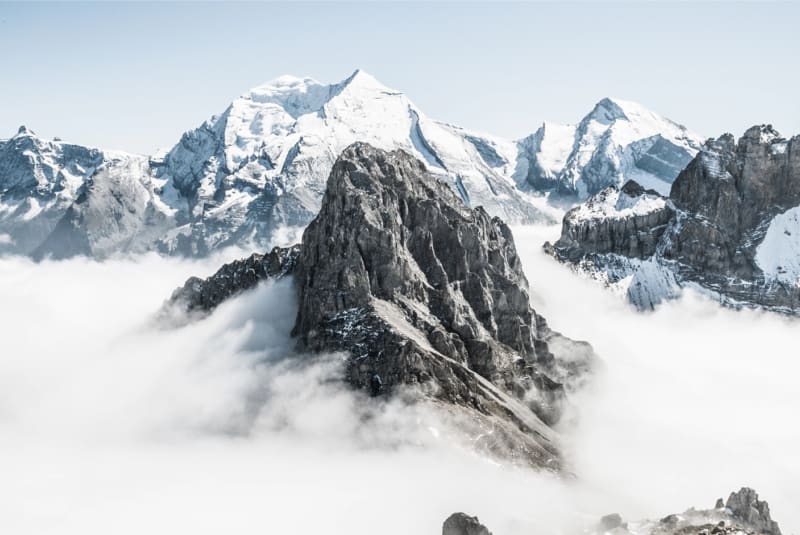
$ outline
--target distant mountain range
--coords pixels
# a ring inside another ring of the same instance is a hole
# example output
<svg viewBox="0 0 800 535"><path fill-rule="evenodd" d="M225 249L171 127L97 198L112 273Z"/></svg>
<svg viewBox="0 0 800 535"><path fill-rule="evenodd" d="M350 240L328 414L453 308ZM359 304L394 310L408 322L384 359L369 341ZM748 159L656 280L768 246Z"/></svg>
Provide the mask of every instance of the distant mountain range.
<svg viewBox="0 0 800 535"><path fill-rule="evenodd" d="M683 127L630 102L603 98L577 126L546 124L521 141L508 141L430 119L400 91L389 89L364 71L357 71L340 83L326 85L309 78L282 77L253 89L233 101L225 111L186 133L164 157L151 157L85 147L41 138L23 126L14 137L0 143L0 252L59 258L81 255L104 257L117 252L134 253L152 251L198 257L230 244L263 249L280 240L287 231L304 227L316 215L333 162L345 147L359 140L385 150L402 149L423 161L432 175L451 186L468 206L482 205L491 214L513 223L556 221L541 192L553 192L579 200L609 185L620 185L631 178L663 192L701 146L700 138Z"/></svg>

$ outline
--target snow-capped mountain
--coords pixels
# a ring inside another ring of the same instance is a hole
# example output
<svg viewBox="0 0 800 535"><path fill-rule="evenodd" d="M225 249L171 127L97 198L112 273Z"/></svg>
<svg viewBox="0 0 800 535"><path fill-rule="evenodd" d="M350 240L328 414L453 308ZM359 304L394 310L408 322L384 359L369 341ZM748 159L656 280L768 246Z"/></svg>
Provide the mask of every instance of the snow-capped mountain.
<svg viewBox="0 0 800 535"><path fill-rule="evenodd" d="M451 185L467 205L483 205L488 212L509 221L528 222L552 219L536 206L529 194L518 189L511 176L516 165L516 145L431 120L402 93L386 87L360 69L340 83L325 85L308 78L282 77L239 96L224 112L190 131L161 159L101 151L42 139L25 129L0 147L1 244L5 250L40 256L105 255L115 251L157 250L168 253L202 255L213 249L229 245L267 246L288 228L302 228L315 216L334 160L345 147L358 140L383 149L402 149L424 161L433 175Z"/></svg>
<svg viewBox="0 0 800 535"><path fill-rule="evenodd" d="M402 149L424 162L433 176L451 186L468 206L479 206L511 223L554 220L554 212L541 196L532 195L538 190L586 193L633 176L644 183L667 184L694 149L695 139L685 129L634 104L605 99L576 127L547 124L531 136L515 143L432 120L400 92L389 88L359 69L340 83L322 84L310 78L284 76L244 93L219 114L187 133L162 157L147 157L78 146L41 138L24 128L10 140L0 143L0 251L55 257L155 250L168 254L201 255L228 245L251 246L259 250L291 238L292 231L302 229L317 213L333 162L343 149L357 140L385 150Z"/></svg>
<svg viewBox="0 0 800 535"><path fill-rule="evenodd" d="M59 140L45 140L23 126L12 138L0 143L0 251L33 254L46 243L48 250L57 254L67 249L74 254L116 250L123 236L131 238L138 233L141 222L135 211L142 203L141 196L149 197L139 190L147 190L148 161L146 157L102 150L65 143ZM111 196L103 207L97 207L98 198ZM90 214L92 206L103 213Z"/></svg>
<svg viewBox="0 0 800 535"><path fill-rule="evenodd" d="M533 134L519 142L520 164L516 176L535 190L554 190L561 193L585 198L611 185L620 186L628 180L634 180L646 187L667 195L672 182L702 146L703 140L685 127L658 115L635 103L622 100L605 98L598 102L590 113L575 126L546 123Z"/></svg>
<svg viewBox="0 0 800 535"><path fill-rule="evenodd" d="M249 239L262 244L269 242L278 228L305 226L317 212L327 178L336 157L349 145L358 140L386 150L401 149L424 161L433 174L453 187L467 204L482 205L492 214L513 221L539 221L545 217L517 187L509 176L514 164L514 145L474 134L431 120L402 93L388 88L366 73L358 70L339 84L323 85L310 78L281 77L236 99L226 111L186 134L157 167L157 175L165 180L165 194L172 198L183 198L188 204L186 222L178 230L172 247L179 247L178 235L198 251Z"/></svg>

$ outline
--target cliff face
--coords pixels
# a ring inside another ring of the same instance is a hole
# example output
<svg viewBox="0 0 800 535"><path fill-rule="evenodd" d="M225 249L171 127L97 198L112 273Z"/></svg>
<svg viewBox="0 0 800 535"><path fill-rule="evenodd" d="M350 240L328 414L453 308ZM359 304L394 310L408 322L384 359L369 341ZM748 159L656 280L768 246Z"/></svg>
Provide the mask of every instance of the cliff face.
<svg viewBox="0 0 800 535"><path fill-rule="evenodd" d="M564 218L561 239L548 249L559 259L577 264L589 272L602 274L613 283L632 277L641 287L629 294L637 305L646 308L664 297L676 294L675 288L688 283L695 283L721 297L723 301L735 306L760 306L786 313L800 313L800 264L796 259L800 237L794 233L800 204L800 137L784 140L769 125L750 128L737 143L729 133L708 142L703 150L680 174L673 185L669 198L660 197L654 192L638 194L643 209L636 211L592 211L592 205L601 204L604 197L623 195L614 189L606 190L568 213ZM630 184L625 186L630 190L642 189Z"/></svg>
<svg viewBox="0 0 800 535"><path fill-rule="evenodd" d="M284 250L273 250L272 257L294 260L268 262L278 275L293 273L300 302L293 333L303 351L342 351L349 354L345 378L352 386L378 394L390 394L399 388L412 387L424 397L464 410L483 428L493 430L491 450L541 466L559 466L557 439L549 426L559 419L567 391L578 386L594 357L588 344L574 342L549 329L544 319L530 308L527 283L508 227L499 218L492 218L482 209L469 210L448 187L429 177L422 163L402 151L386 152L361 143L348 147L333 166L320 212L306 230L296 256ZM189 308L210 309L221 301L197 296L233 294L270 275L260 257L228 266L207 281L191 280L172 297Z"/></svg>

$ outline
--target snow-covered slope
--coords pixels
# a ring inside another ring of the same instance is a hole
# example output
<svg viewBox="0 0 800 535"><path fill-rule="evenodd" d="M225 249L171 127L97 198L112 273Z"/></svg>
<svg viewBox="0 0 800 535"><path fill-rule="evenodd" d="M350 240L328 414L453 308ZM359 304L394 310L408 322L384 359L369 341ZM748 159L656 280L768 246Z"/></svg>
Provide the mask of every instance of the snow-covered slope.
<svg viewBox="0 0 800 535"><path fill-rule="evenodd" d="M734 307L760 307L787 314L800 315L800 150L800 136L784 139L770 125L757 125L747 130L737 142L730 133L708 142L703 149L679 175L666 198L631 181L620 190L613 185L565 214L560 240L545 247L556 257L626 293L633 303L643 309L652 308L661 301L680 295L682 287L690 287Z"/></svg>
<svg viewBox="0 0 800 535"><path fill-rule="evenodd" d="M511 221L532 221L545 219L511 178L516 156L515 144L487 138L430 119L402 93L388 88L366 73L358 70L339 84L323 85L310 78L281 77L244 94L218 117L213 117L197 129L186 133L157 169L157 176L165 181L164 192L170 199L186 199L187 219L176 235L191 238L180 245L176 238L167 248L191 247L194 252L248 239L265 245L279 228L304 226L316 214L332 163L345 147L359 140L384 150L403 149L423 161L435 176L451 185L468 205L483 205L490 213Z"/></svg>
<svg viewBox="0 0 800 535"><path fill-rule="evenodd" d="M340 83L322 84L310 78L284 76L244 93L222 112L187 133L163 156L151 157L104 151L42 139L23 127L16 136L0 144L0 251L59 257L81 254L104 256L116 252L155 250L169 254L200 255L232 244L261 250L278 242L288 241L316 215L334 160L348 146L359 140L384 150L402 149L424 162L433 176L451 186L468 206L479 206L511 223L554 220L559 214L535 191L553 190L583 194L634 177L647 187L665 188L694 149L695 138L685 129L634 104L604 99L577 127L547 123L534 134L520 141L508 141L431 119L401 92L389 88L359 69Z"/></svg>
<svg viewBox="0 0 800 535"><path fill-rule="evenodd" d="M605 98L596 104L592 111L575 126L562 126L546 123L531 136L520 141L520 164L516 175L519 181L525 181L531 187L538 190L549 189L585 198L609 186L621 186L628 180L634 180L646 188L650 188L667 195L672 182L702 146L702 139L677 123L658 115L635 103L618 99Z"/></svg>
<svg viewBox="0 0 800 535"><path fill-rule="evenodd" d="M81 252L91 252L95 241L103 241L104 236L111 238L110 248L115 249L119 238L111 235L115 226L119 226L127 219L135 218L129 210L136 202L128 189L145 183L148 172L148 161L146 157L115 152L105 152L97 149L64 143L59 140L46 140L22 126L16 135L0 144L0 237L0 251L32 255L49 240L56 248L52 252L73 248L78 244L57 239L65 230L70 230L70 238L77 239L77 233L81 233ZM119 209L115 212L96 206L103 213L85 214L76 219L75 214L83 211L87 202L95 197L94 190L108 189L111 197L106 204L108 208L129 206L127 210ZM127 188L120 183L113 188L106 177L115 177L120 182L130 183Z"/></svg>

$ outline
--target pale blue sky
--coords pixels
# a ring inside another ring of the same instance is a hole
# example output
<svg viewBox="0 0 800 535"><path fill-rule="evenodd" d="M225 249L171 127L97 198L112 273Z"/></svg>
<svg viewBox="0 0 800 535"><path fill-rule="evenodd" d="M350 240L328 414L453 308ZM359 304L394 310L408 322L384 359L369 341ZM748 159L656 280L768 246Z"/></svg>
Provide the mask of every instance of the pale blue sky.
<svg viewBox="0 0 800 535"><path fill-rule="evenodd" d="M478 130L513 138L532 132L543 120L577 122L604 95L635 100L709 137L729 130L738 135L752 123L771 122L785 135L800 133L800 4L734 3L522 4L397 3L347 4L330 2L321 4L190 4L72 4L0 4L0 137L10 137L22 123L45 136L59 136L72 142L143 152L174 144L183 132L224 109L232 99L249 88L285 73L313 77L326 83L341 80L359 67L410 96L429 116Z"/></svg>

